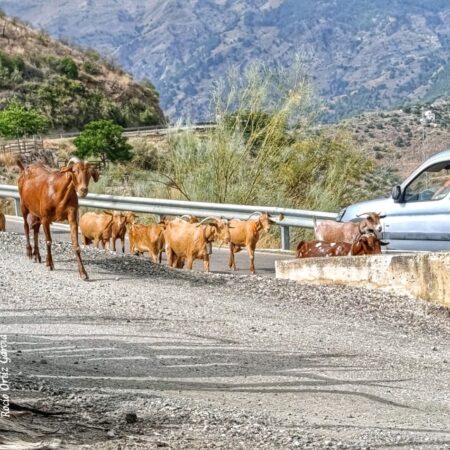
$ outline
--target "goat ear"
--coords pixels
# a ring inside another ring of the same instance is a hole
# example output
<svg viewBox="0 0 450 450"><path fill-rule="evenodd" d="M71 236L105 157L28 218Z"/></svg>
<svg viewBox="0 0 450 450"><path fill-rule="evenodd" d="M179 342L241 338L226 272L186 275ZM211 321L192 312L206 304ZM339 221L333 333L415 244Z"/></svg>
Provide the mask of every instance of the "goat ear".
<svg viewBox="0 0 450 450"><path fill-rule="evenodd" d="M61 173L72 172L72 167L70 166L71 167L65 166L64 166L60 168L60 171Z"/></svg>
<svg viewBox="0 0 450 450"><path fill-rule="evenodd" d="M90 171L91 173L92 179L93 177L94 182L98 182L100 175L98 171L95 167L91 167Z"/></svg>

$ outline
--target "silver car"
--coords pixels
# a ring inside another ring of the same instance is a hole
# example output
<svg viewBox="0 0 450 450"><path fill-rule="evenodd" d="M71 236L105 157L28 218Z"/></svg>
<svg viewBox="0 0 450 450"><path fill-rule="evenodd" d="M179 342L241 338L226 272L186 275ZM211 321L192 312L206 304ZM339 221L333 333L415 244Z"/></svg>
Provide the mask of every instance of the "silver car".
<svg viewBox="0 0 450 450"><path fill-rule="evenodd" d="M446 150L431 157L422 164L400 185L394 186L391 197L363 202L351 205L340 212L337 218L338 221L348 221L356 218L360 214L366 212L377 212L385 216L382 220L382 239L389 242L387 250L422 250L433 251L450 250L450 150Z"/></svg>

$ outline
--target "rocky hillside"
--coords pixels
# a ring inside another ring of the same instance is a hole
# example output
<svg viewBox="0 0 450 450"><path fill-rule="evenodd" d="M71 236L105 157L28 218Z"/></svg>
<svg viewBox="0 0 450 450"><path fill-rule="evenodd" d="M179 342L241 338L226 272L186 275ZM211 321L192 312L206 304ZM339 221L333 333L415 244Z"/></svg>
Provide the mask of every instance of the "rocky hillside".
<svg viewBox="0 0 450 450"><path fill-rule="evenodd" d="M246 64L255 58L287 65L297 51L304 54L318 93L328 101L328 120L376 108L386 108L444 95L450 92L450 3L446 0L288 0L130 0L74 0L70 2L57 0L2 0L1 6L7 12L20 17L48 30L54 36L67 37L79 43L98 49L101 53L115 58L138 78L150 77L161 93L162 107L173 116L189 115L198 120L207 118L208 96L212 82L222 76L229 64Z"/></svg>
<svg viewBox="0 0 450 450"><path fill-rule="evenodd" d="M369 157L375 160L380 171L398 174L401 179L410 174L413 169L431 155L443 150L450 148L450 102L438 101L437 102L408 106L395 110L361 114L337 125L324 126L335 133L337 128L341 127L351 134L359 148L366 152Z"/></svg>
<svg viewBox="0 0 450 450"><path fill-rule="evenodd" d="M133 126L158 124L164 122L164 115L159 105L159 94L150 82L137 82L127 73L118 66L103 58L95 50L83 50L52 39L46 32L36 30L15 19L2 15L0 19L0 108L13 97L45 114L53 130L66 130L79 129L91 120L104 118L113 120L124 126Z"/></svg>

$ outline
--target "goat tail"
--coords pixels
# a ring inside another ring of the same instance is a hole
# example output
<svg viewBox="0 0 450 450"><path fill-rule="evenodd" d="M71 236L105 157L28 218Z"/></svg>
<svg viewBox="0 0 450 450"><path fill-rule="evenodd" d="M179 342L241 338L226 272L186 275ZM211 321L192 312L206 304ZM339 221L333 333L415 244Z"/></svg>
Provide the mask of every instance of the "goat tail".
<svg viewBox="0 0 450 450"><path fill-rule="evenodd" d="M16 163L22 173L25 169L23 163L20 156L19 155L16 159Z"/></svg>

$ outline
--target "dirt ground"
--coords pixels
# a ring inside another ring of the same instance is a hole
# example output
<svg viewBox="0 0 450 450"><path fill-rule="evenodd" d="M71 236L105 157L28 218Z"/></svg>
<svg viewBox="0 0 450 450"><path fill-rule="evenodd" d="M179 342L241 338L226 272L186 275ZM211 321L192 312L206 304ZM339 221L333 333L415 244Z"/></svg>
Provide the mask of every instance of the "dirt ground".
<svg viewBox="0 0 450 450"><path fill-rule="evenodd" d="M80 282L70 245L63 242L54 244L55 271L49 273L44 264L31 263L24 255L24 238L5 232L0 237L0 366L8 370L7 388L0 395L9 395L10 416L0 421L0 448L185 449L219 448L230 449L276 448L347 449L450 449L450 312L444 308L383 292L333 286L309 286L259 276L191 273L153 265L147 260L127 255L117 256L90 249L82 250L90 281Z"/></svg>

